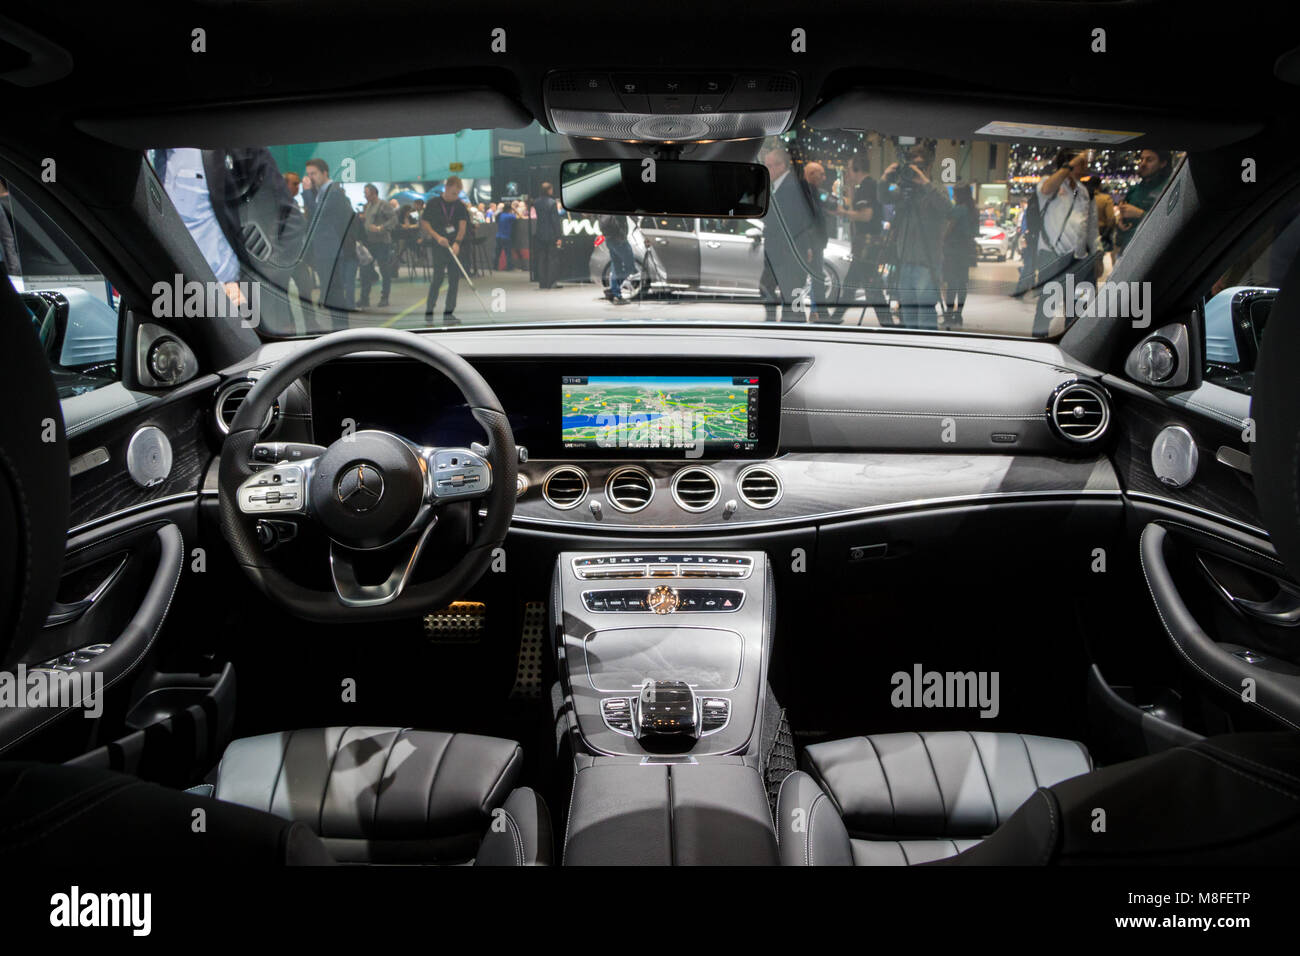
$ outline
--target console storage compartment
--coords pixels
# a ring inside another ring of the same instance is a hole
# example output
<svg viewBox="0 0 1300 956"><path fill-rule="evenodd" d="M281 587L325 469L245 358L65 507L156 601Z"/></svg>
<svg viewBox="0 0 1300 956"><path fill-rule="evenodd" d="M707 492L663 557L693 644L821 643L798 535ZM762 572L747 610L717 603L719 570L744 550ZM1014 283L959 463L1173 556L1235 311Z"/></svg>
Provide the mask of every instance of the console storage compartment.
<svg viewBox="0 0 1300 956"><path fill-rule="evenodd" d="M576 771L563 852L564 865L776 865L779 861L777 844L763 780L757 769L736 758L716 757L700 763L650 759L640 763L600 759Z"/></svg>

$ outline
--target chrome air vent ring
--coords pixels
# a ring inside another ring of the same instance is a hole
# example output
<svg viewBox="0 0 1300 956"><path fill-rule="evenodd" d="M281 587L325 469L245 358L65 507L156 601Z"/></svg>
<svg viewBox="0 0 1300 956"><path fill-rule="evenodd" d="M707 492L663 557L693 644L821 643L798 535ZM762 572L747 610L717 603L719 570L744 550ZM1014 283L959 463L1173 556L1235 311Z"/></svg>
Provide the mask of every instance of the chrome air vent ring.
<svg viewBox="0 0 1300 956"><path fill-rule="evenodd" d="M546 474L541 483L542 496L547 503L558 510L569 510L580 504L586 497L589 487L587 475L583 470L571 465L562 465L554 468Z"/></svg>
<svg viewBox="0 0 1300 956"><path fill-rule="evenodd" d="M606 497L612 506L623 513L635 513L645 508L653 498L655 489L654 479L644 469L637 466L623 466L612 471L607 480L605 489Z"/></svg>

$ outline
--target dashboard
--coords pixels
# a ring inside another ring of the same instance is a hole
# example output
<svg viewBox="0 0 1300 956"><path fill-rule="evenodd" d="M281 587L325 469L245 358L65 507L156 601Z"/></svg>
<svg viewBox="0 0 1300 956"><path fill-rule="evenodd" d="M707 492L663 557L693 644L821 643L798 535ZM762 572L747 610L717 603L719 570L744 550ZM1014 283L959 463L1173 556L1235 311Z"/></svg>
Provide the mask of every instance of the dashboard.
<svg viewBox="0 0 1300 956"><path fill-rule="evenodd" d="M517 443L528 450L516 486L515 524L559 531L685 532L792 525L927 506L1014 500L1115 499L1122 488L1108 453L1109 394L1090 370L1074 366L1049 342L823 331L676 329L481 329L440 337L481 372L506 409ZM466 446L485 437L459 392L434 369L396 356L365 354L326 363L283 397L285 408L273 437L328 445L349 430L384 428L426 445ZM257 361L276 362L297 346L287 342L264 345Z"/></svg>

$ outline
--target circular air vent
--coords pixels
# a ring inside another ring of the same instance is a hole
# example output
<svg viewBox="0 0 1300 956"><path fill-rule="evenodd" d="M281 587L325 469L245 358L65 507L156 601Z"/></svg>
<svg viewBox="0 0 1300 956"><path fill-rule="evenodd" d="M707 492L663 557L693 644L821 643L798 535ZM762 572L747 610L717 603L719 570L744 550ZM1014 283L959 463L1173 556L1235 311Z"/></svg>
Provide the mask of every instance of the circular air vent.
<svg viewBox="0 0 1300 956"><path fill-rule="evenodd" d="M720 494L720 484L713 472L701 467L691 467L682 470L674 476L671 487L673 496L678 505L687 511L700 512L707 510L715 504Z"/></svg>
<svg viewBox="0 0 1300 956"><path fill-rule="evenodd" d="M737 482L740 496L749 506L758 509L770 508L780 499L782 492L781 483L775 472L764 466L753 465L743 470L739 476Z"/></svg>
<svg viewBox="0 0 1300 956"><path fill-rule="evenodd" d="M251 379L238 379L228 383L218 390L215 401L215 415L217 427L222 434L229 434L231 424L239 408L256 383ZM260 434L265 434L277 418L280 410L277 400L268 411L260 430Z"/></svg>
<svg viewBox="0 0 1300 956"><path fill-rule="evenodd" d="M639 511L648 505L654 494L654 482L648 473L637 467L629 466L617 469L609 476L606 486L606 496L614 507L623 512L634 512Z"/></svg>
<svg viewBox="0 0 1300 956"><path fill-rule="evenodd" d="M572 466L560 466L548 473L542 483L542 494L547 503L558 509L565 510L575 507L586 497L588 486L587 476L582 470Z"/></svg>
<svg viewBox="0 0 1300 956"><path fill-rule="evenodd" d="M1047 405L1046 414L1050 426L1057 435L1072 443L1087 443L1099 439L1106 432L1110 418L1109 400L1105 392L1098 386L1081 381L1063 383L1053 393Z"/></svg>

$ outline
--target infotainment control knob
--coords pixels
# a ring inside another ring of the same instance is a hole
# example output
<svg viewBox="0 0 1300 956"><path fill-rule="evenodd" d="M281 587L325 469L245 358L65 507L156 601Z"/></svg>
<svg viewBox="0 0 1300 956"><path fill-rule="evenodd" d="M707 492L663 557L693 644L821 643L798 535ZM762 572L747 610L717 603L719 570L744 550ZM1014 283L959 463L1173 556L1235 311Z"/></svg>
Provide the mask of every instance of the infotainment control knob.
<svg viewBox="0 0 1300 956"><path fill-rule="evenodd" d="M656 614L666 614L671 613L679 607L680 599L675 589L665 585L661 585L650 590L646 599L646 606Z"/></svg>

